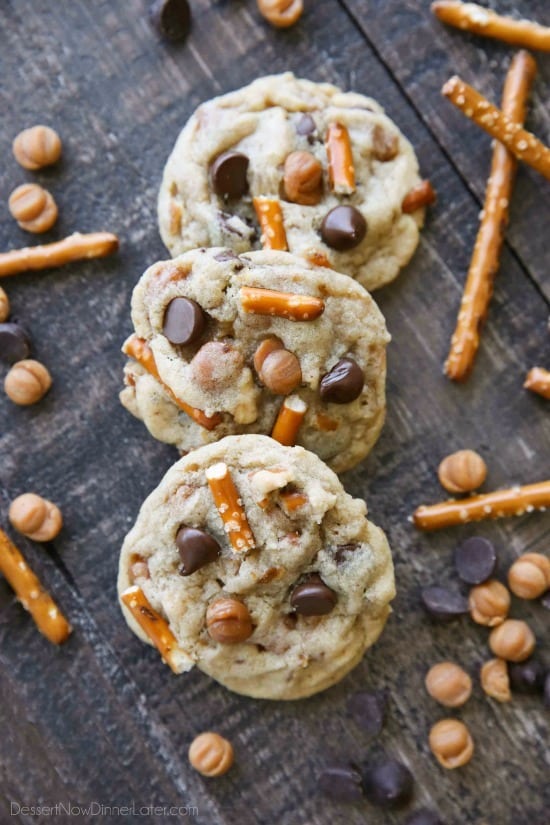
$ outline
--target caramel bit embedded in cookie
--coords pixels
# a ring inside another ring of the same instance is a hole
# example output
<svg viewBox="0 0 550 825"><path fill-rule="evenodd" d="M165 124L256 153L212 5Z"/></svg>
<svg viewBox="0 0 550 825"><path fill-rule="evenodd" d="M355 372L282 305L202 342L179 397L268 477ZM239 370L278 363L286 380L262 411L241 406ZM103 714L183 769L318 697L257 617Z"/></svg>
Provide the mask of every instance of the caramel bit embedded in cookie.
<svg viewBox="0 0 550 825"><path fill-rule="evenodd" d="M425 678L425 685L428 692L436 701L447 707L458 707L462 705L469 699L472 689L472 682L470 677L461 667L451 662L441 662L431 667Z"/></svg>
<svg viewBox="0 0 550 825"><path fill-rule="evenodd" d="M249 164L249 158L241 152L231 150L223 153L216 158L211 165L210 170L211 183L214 190L220 197L229 198L236 198L240 197L246 193L248 189L247 173Z"/></svg>
<svg viewBox="0 0 550 825"><path fill-rule="evenodd" d="M507 616L510 606L510 595L506 587L497 580L491 580L470 589L469 598L469 607L471 618L477 623L486 626L495 627L503 623Z"/></svg>
<svg viewBox="0 0 550 825"><path fill-rule="evenodd" d="M454 769L462 766L469 762L474 752L474 744L469 731L465 724L456 719L443 719L433 726L429 735L429 745L438 762L445 768Z"/></svg>
<svg viewBox="0 0 550 825"><path fill-rule="evenodd" d="M4 289L0 286L0 324L6 321L9 316L10 312L10 303L7 295Z"/></svg>
<svg viewBox="0 0 550 825"><path fill-rule="evenodd" d="M50 541L57 536L62 527L63 521L59 508L51 502L33 493L25 493L13 500L9 509L9 519L14 528L27 537L35 541L42 542Z"/></svg>
<svg viewBox="0 0 550 825"><path fill-rule="evenodd" d="M289 154L285 160L283 184L285 196L289 201L303 205L315 205L319 203L322 197L322 166L318 159L310 153L305 151L296 151Z"/></svg>
<svg viewBox="0 0 550 825"><path fill-rule="evenodd" d="M449 493L456 494L470 492L479 488L485 480L487 475L487 467L482 457L472 450L461 450L445 457L438 467L438 475L440 483Z"/></svg>
<svg viewBox="0 0 550 825"><path fill-rule="evenodd" d="M372 134L372 140L373 152L375 159L384 162L390 161L396 157L399 147L399 141L397 135L390 132L379 124L375 124Z"/></svg>
<svg viewBox="0 0 550 825"><path fill-rule="evenodd" d="M176 538L176 543L182 563L180 570L181 576L186 576L190 575L206 565L217 560L221 552L221 549L217 541L210 535L202 530L184 525L182 525L178 531Z"/></svg>
<svg viewBox="0 0 550 825"><path fill-rule="evenodd" d="M206 624L209 635L214 641L226 644L233 644L243 642L252 635L253 627L249 611L244 603L236 599L225 597L217 600L210 604L206 613Z"/></svg>
<svg viewBox="0 0 550 825"><path fill-rule="evenodd" d="M508 583L511 591L520 598L530 600L535 599L544 594L550 587L550 561L546 556L536 553L527 553L518 558L511 566L508 573Z"/></svg>
<svg viewBox="0 0 550 825"><path fill-rule="evenodd" d="M275 336L270 336L262 341L258 346L254 354L253 360L254 368L259 376L263 365L263 364L268 355L275 351L283 348L283 344L279 338Z"/></svg>
<svg viewBox="0 0 550 825"><path fill-rule="evenodd" d="M492 630L489 639L489 645L492 651L496 656L506 660L514 662L521 662L528 658L532 653L536 644L536 639L531 629L527 623L521 620L508 619L500 625Z"/></svg>
<svg viewBox="0 0 550 825"><path fill-rule="evenodd" d="M292 592L290 600L291 606L298 614L306 616L318 616L325 615L331 612L335 606L337 601L336 593L326 585L318 574L311 574L304 582L296 586Z"/></svg>
<svg viewBox="0 0 550 825"><path fill-rule="evenodd" d="M507 664L505 660L498 658L494 658L484 663L481 669L480 674L481 686L486 694L500 702L506 702L511 700L511 695Z"/></svg>
<svg viewBox="0 0 550 825"><path fill-rule="evenodd" d="M58 209L52 196L49 192L38 185L29 183L17 187L10 196L9 201L10 212L21 228L32 233L40 233L48 231L56 222L58 214Z"/></svg>
<svg viewBox="0 0 550 825"><path fill-rule="evenodd" d="M203 775L210 777L224 775L231 767L234 760L234 754L232 744L215 732L206 732L197 736L192 743L188 751L189 760L193 768Z"/></svg>
<svg viewBox="0 0 550 825"><path fill-rule="evenodd" d="M4 389L10 400L19 405L26 406L34 404L41 400L51 387L52 379L47 369L40 362L33 360L23 360L14 364L6 376L4 384Z"/></svg>
<svg viewBox="0 0 550 825"><path fill-rule="evenodd" d="M192 360L190 365L194 380L202 390L209 392L225 388L236 380L243 366L243 356L227 342L211 341L203 345Z"/></svg>
<svg viewBox="0 0 550 825"><path fill-rule="evenodd" d="M175 297L168 305L165 312L163 322L163 334L173 344L187 345L196 342L200 337L204 329L206 321L205 315L201 307L196 301L183 297Z"/></svg>
<svg viewBox="0 0 550 825"><path fill-rule="evenodd" d="M279 28L286 28L291 26L296 23L301 16L303 11L303 0L256 0L260 14L273 26Z"/></svg>
<svg viewBox="0 0 550 825"><path fill-rule="evenodd" d="M364 383L364 373L355 360L351 358L343 358L334 365L330 371L323 376L320 385L320 396L323 401L341 404L348 403L358 398L363 389Z"/></svg>
<svg viewBox="0 0 550 825"><path fill-rule="evenodd" d="M54 164L60 158L62 146L59 136L54 130L46 126L38 125L20 132L14 140L12 147L14 156L17 162L26 169L35 170Z"/></svg>
<svg viewBox="0 0 550 825"><path fill-rule="evenodd" d="M259 375L260 379L265 385L269 389L274 393L283 395L287 395L293 391L301 382L302 378L300 363L296 355L284 349L276 349L268 355L263 362Z"/></svg>

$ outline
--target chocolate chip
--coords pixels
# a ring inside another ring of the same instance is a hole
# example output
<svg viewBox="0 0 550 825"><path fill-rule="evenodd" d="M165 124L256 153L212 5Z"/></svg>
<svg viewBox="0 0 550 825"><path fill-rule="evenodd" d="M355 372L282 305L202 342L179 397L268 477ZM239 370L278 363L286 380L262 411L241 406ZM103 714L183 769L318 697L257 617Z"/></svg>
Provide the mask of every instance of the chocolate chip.
<svg viewBox="0 0 550 825"><path fill-rule="evenodd" d="M341 404L350 402L354 400L361 394L364 384L364 373L355 360L348 358L343 358L336 363L329 372L324 375L320 383L320 396L323 401Z"/></svg>
<svg viewBox="0 0 550 825"><path fill-rule="evenodd" d="M354 543L350 543L348 544L338 545L335 549L335 559L337 564L341 564L348 560L351 554L357 550L361 545Z"/></svg>
<svg viewBox="0 0 550 825"><path fill-rule="evenodd" d="M303 113L295 125L296 133L302 136L306 136L312 134L316 131L316 126L315 122L312 117L308 113Z"/></svg>
<svg viewBox="0 0 550 825"><path fill-rule="evenodd" d="M484 538L477 536L473 536L465 541L456 548L454 555L455 567L460 578L465 582L472 585L480 584L490 579L496 569L497 557L495 549L491 542Z"/></svg>
<svg viewBox="0 0 550 825"><path fill-rule="evenodd" d="M151 21L162 36L167 40L173 42L181 41L187 37L191 26L191 15L188 0L157 0L151 5L149 13Z"/></svg>
<svg viewBox="0 0 550 825"><path fill-rule="evenodd" d="M318 778L318 785L323 794L335 800L343 802L354 802L363 800L363 795L360 771L352 764L344 764L342 765L335 765L325 768Z"/></svg>
<svg viewBox="0 0 550 825"><path fill-rule="evenodd" d="M550 670L546 675L545 679L543 692L544 702L545 706L550 709Z"/></svg>
<svg viewBox="0 0 550 825"><path fill-rule="evenodd" d="M393 759L389 759L384 762L367 768L363 775L363 784L365 795L372 804L379 807L390 808L400 807L409 801L413 793L413 777L410 771L401 763Z"/></svg>
<svg viewBox="0 0 550 825"><path fill-rule="evenodd" d="M330 613L333 609L337 600L336 594L324 583L318 574L311 574L306 581L296 586L292 592L290 602L293 609L300 615L311 616L324 615Z"/></svg>
<svg viewBox="0 0 550 825"><path fill-rule="evenodd" d="M435 586L426 588L421 591L421 599L424 607L433 619L443 622L451 621L469 612L468 601L460 594L442 587Z"/></svg>
<svg viewBox="0 0 550 825"><path fill-rule="evenodd" d="M0 360L9 365L21 360L27 359L30 353L30 338L24 329L16 323L10 322L0 323Z"/></svg>
<svg viewBox="0 0 550 825"><path fill-rule="evenodd" d="M444 825L443 821L438 814L428 809L424 808L413 813L410 817L406 819L403 825Z"/></svg>
<svg viewBox="0 0 550 825"><path fill-rule="evenodd" d="M219 253L214 256L214 260L221 262L231 261L235 260L239 260L238 255L230 249L225 249Z"/></svg>
<svg viewBox="0 0 550 825"><path fill-rule="evenodd" d="M192 299L177 297L170 302L165 312L163 324L163 332L166 338L173 344L191 344L199 339L205 327L205 315L199 304Z"/></svg>
<svg viewBox="0 0 550 825"><path fill-rule="evenodd" d="M183 525L179 528L176 538L176 543L182 563L180 570L181 576L188 576L208 564L215 561L219 557L221 550L219 545L213 537L204 531Z"/></svg>
<svg viewBox="0 0 550 825"><path fill-rule="evenodd" d="M347 702L347 707L357 725L371 737L377 736L381 731L384 725L387 709L387 701L388 699L386 691L360 691L351 695Z"/></svg>
<svg viewBox="0 0 550 825"><path fill-rule="evenodd" d="M235 198L240 197L248 190L247 172L249 163L249 158L242 153L230 150L219 155L212 163L210 169L211 180L214 191L221 197Z"/></svg>
<svg viewBox="0 0 550 825"><path fill-rule="evenodd" d="M535 659L519 663L508 663L508 672L511 688L517 692L526 693L538 693L543 690L546 672L544 665L539 661Z"/></svg>
<svg viewBox="0 0 550 825"><path fill-rule="evenodd" d="M328 246L338 251L350 250L360 244L367 232L367 223L362 214L352 206L337 206L328 212L321 225L321 237Z"/></svg>

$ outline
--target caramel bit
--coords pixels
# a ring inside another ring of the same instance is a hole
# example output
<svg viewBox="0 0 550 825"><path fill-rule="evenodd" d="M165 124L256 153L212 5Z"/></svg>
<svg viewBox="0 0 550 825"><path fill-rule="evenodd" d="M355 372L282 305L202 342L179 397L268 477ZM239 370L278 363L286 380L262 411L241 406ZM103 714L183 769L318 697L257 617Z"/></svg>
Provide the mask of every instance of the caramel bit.
<svg viewBox="0 0 550 825"><path fill-rule="evenodd" d="M244 359L239 351L226 342L218 341L209 341L201 347L192 360L190 365L194 380L200 388L206 392L214 392L225 388L236 382L244 364Z"/></svg>
<svg viewBox="0 0 550 825"><path fill-rule="evenodd" d="M514 662L521 662L528 658L532 653L536 644L536 639L530 627L522 620L507 619L492 631L489 638L489 645L492 651L497 657Z"/></svg>
<svg viewBox="0 0 550 825"><path fill-rule="evenodd" d="M250 614L245 604L238 599L225 597L215 600L208 608L206 614L206 627L211 638L215 641L224 644L234 644L242 642L249 638L254 631Z"/></svg>
<svg viewBox="0 0 550 825"><path fill-rule="evenodd" d="M447 769L455 769L468 763L472 757L474 750L474 744L469 731L465 724L456 719L442 719L432 727L429 736L430 749L440 764Z"/></svg>
<svg viewBox="0 0 550 825"><path fill-rule="evenodd" d="M451 662L441 662L431 667L425 678L425 685L428 692L436 701L447 707L458 707L464 704L469 699L472 689L472 682L470 676L459 666Z"/></svg>
<svg viewBox="0 0 550 825"><path fill-rule="evenodd" d="M33 493L27 493L21 495L12 501L9 510L9 519L14 528L27 537L35 541L42 542L50 541L57 536L61 529L63 522L61 512L55 504Z"/></svg>
<svg viewBox="0 0 550 825"><path fill-rule="evenodd" d="M383 162L387 162L393 160L397 155L399 147L399 143L398 136L394 133L392 133L379 124L375 124L372 134L372 141L373 153L376 160Z"/></svg>
<svg viewBox="0 0 550 825"><path fill-rule="evenodd" d="M225 774L232 766L234 759L232 744L215 732L206 732L197 736L190 745L188 756L192 767L204 776L213 777Z"/></svg>
<svg viewBox="0 0 550 825"><path fill-rule="evenodd" d="M57 220L58 212L54 199L50 193L37 184L23 184L15 189L10 196L9 201L10 212L21 228L32 233L40 233L48 231Z"/></svg>
<svg viewBox="0 0 550 825"><path fill-rule="evenodd" d="M444 489L453 494L459 494L473 491L480 487L486 479L487 467L482 457L472 450L461 450L445 457L438 467L439 480Z"/></svg>
<svg viewBox="0 0 550 825"><path fill-rule="evenodd" d="M511 591L520 598L530 600L538 598L550 588L550 561L546 556L536 553L527 553L518 558L511 566L508 573L508 583Z"/></svg>
<svg viewBox="0 0 550 825"><path fill-rule="evenodd" d="M256 0L260 14L272 25L277 28L286 28L295 24L301 16L303 12L303 0Z"/></svg>
<svg viewBox="0 0 550 825"><path fill-rule="evenodd" d="M480 672L481 685L486 694L500 702L507 702L511 700L511 696L509 679L506 660L495 658L484 663Z"/></svg>
<svg viewBox="0 0 550 825"><path fill-rule="evenodd" d="M328 172L331 188L337 194L352 194L355 190L355 172L350 137L346 126L341 123L331 123L328 127L326 138L326 147L328 163Z"/></svg>
<svg viewBox="0 0 550 825"><path fill-rule="evenodd" d="M316 423L317 427L320 431L331 432L337 430L340 426L338 421L334 419L323 413L316 413Z"/></svg>
<svg viewBox="0 0 550 825"><path fill-rule="evenodd" d="M289 154L285 160L283 184L286 199L294 203L311 206L318 204L322 197L322 166L318 159L310 153L305 151L296 151Z"/></svg>
<svg viewBox="0 0 550 825"><path fill-rule="evenodd" d="M47 126L37 125L19 133L14 140L12 148L15 159L23 167L32 171L54 164L58 160L61 154L62 146L59 136L54 130Z"/></svg>
<svg viewBox="0 0 550 825"><path fill-rule="evenodd" d="M275 351L283 348L283 344L279 338L275 336L270 336L262 341L258 346L254 354L253 360L254 368L259 376L264 362L268 355Z"/></svg>
<svg viewBox="0 0 550 825"><path fill-rule="evenodd" d="M510 595L506 587L498 581L493 579L472 588L469 595L469 606L471 618L477 623L489 627L495 627L503 623L508 614L510 606Z"/></svg>
<svg viewBox="0 0 550 825"><path fill-rule="evenodd" d="M10 400L19 405L26 406L34 404L41 400L51 387L52 381L49 371L38 361L29 359L15 363L6 376L4 386L5 391Z"/></svg>

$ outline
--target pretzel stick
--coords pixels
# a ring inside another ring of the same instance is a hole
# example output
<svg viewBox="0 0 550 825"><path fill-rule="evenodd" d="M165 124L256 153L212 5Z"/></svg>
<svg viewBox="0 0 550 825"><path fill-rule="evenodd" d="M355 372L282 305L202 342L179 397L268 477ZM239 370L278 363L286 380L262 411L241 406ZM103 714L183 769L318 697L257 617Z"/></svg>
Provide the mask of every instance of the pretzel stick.
<svg viewBox="0 0 550 825"><path fill-rule="evenodd" d="M337 194L352 194L355 190L355 173L350 139L348 129L342 123L331 123L328 127L326 138L326 147L328 163L328 175L331 188Z"/></svg>
<svg viewBox="0 0 550 825"><path fill-rule="evenodd" d="M271 433L272 438L285 446L293 446L295 445L298 432L307 411L307 406L305 402L297 396L289 396L284 401L280 409Z"/></svg>
<svg viewBox="0 0 550 825"><path fill-rule="evenodd" d="M550 371L540 367L535 367L530 370L527 375L523 387L547 399L550 399Z"/></svg>
<svg viewBox="0 0 550 825"><path fill-rule="evenodd" d="M515 157L531 166L546 178L550 180L550 149L530 133L492 104L475 89L462 81L459 77L454 76L443 86L442 93L470 119L494 138L504 144Z"/></svg>
<svg viewBox="0 0 550 825"><path fill-rule="evenodd" d="M237 554L256 547L255 540L243 507L242 500L230 474L229 468L224 462L220 462L208 468L205 473L216 507L224 524L224 528L228 536L233 549Z"/></svg>
<svg viewBox="0 0 550 825"><path fill-rule="evenodd" d="M436 17L447 24L475 34L500 40L509 44L537 50L550 51L550 29L528 20L519 20L499 15L491 10L472 3L464 3L457 0L437 0L431 4L431 8Z"/></svg>
<svg viewBox="0 0 550 825"><path fill-rule="evenodd" d="M254 197L253 203L262 233L261 240L263 249L287 251L288 247L283 221L283 215L280 204L277 200L261 197Z"/></svg>
<svg viewBox="0 0 550 825"><path fill-rule="evenodd" d="M116 251L119 244L117 236L106 232L87 234L75 233L60 241L50 244L13 250L5 253L0 253L0 277L12 276L27 271L35 271L59 266L82 259L104 257Z"/></svg>
<svg viewBox="0 0 550 825"><path fill-rule="evenodd" d="M222 415L217 413L212 416L208 416L201 410L193 407L177 397L168 385L163 382L158 372L153 353L147 342L134 334L127 339L122 348L124 353L135 360L151 375L159 382L177 406L193 419L197 423L208 430L213 430L222 420Z"/></svg>
<svg viewBox="0 0 550 825"><path fill-rule="evenodd" d="M417 528L427 531L435 530L475 521L500 518L506 516L520 516L536 509L545 510L550 504L550 480L521 487L517 486L505 490L501 490L486 494L477 495L461 500L450 500L430 506L420 506L413 515L413 522Z"/></svg>
<svg viewBox="0 0 550 825"><path fill-rule="evenodd" d="M240 290L241 304L245 312L263 315L283 317L293 321L308 321L316 319L323 313L325 305L323 300L313 296L304 295L299 293L285 293L262 288L248 287L242 287Z"/></svg>
<svg viewBox="0 0 550 825"><path fill-rule="evenodd" d="M423 207L433 204L436 199L436 193L429 180L423 180L409 191L402 201L402 211L406 214L410 214Z"/></svg>
<svg viewBox="0 0 550 825"><path fill-rule="evenodd" d="M168 664L172 671L177 674L187 671L193 666L193 662L189 656L179 645L166 620L156 611L152 607L147 598L139 586L135 585L128 588L120 595L121 600L131 613L133 617L161 655L163 661Z"/></svg>
<svg viewBox="0 0 550 825"><path fill-rule="evenodd" d="M514 156L498 141L494 147L490 174L487 185L483 210L454 333L452 337L449 355L445 364L445 372L450 379L457 381L465 380L472 369L480 341L480 331L487 314L493 291L493 282L499 267L499 258L504 236L504 230L508 222L508 207L511 197L517 163ZM502 101L502 112L517 123L522 123L525 117L527 100L536 72L536 62L526 51L520 51L513 57L505 82Z"/></svg>
<svg viewBox="0 0 550 825"><path fill-rule="evenodd" d="M51 642L59 645L66 641L72 629L67 620L63 615L50 595L45 591L37 577L30 568L21 553L0 528L0 570L14 591L21 604L32 616L40 632Z"/></svg>
<svg viewBox="0 0 550 825"><path fill-rule="evenodd" d="M331 263L325 254L319 251L312 251L306 255L307 261L313 265L322 267L332 269L333 267Z"/></svg>

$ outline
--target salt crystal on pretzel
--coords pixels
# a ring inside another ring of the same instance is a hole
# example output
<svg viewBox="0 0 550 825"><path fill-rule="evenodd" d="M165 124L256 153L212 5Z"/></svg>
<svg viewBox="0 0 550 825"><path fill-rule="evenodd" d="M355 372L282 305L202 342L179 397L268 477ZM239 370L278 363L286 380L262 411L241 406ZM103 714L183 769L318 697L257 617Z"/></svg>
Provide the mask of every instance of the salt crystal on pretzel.
<svg viewBox="0 0 550 825"><path fill-rule="evenodd" d="M21 553L4 532L0 528L0 570L16 594L23 607L31 614L40 632L51 642L59 645L66 641L71 632L72 628L52 598L45 590L37 577L28 565Z"/></svg>
<svg viewBox="0 0 550 825"><path fill-rule="evenodd" d="M262 233L261 238L263 249L287 251L288 247L283 220L283 214L279 201L265 197L254 197L253 203Z"/></svg>
<svg viewBox="0 0 550 825"><path fill-rule="evenodd" d="M528 372L523 387L541 396L546 399L550 399L550 371L540 367L534 367Z"/></svg>
<svg viewBox="0 0 550 825"><path fill-rule="evenodd" d="M298 293L286 293L262 288L248 287L241 287L240 292L241 304L245 312L263 315L283 317L293 321L313 321L323 313L325 306L324 301L319 298Z"/></svg>
<svg viewBox="0 0 550 825"><path fill-rule="evenodd" d="M106 256L116 251L119 244L117 236L111 233L103 232L85 234L75 233L59 241L49 244L23 248L14 250L0 254L0 277L7 277L27 271L35 271L59 266L75 261Z"/></svg>
<svg viewBox="0 0 550 825"><path fill-rule="evenodd" d="M141 628L159 652L164 662L169 665L172 671L177 674L190 670L194 664L191 658L179 645L167 622L158 612L154 610L144 593L139 586L135 585L126 589L120 596L122 602L129 610Z"/></svg>
<svg viewBox="0 0 550 825"><path fill-rule="evenodd" d="M550 481L544 481L530 485L519 486L458 500L451 500L428 506L421 506L413 513L413 521L416 527L422 530L430 531L481 520L495 519L507 516L519 516L537 510L545 510L550 504Z"/></svg>
<svg viewBox="0 0 550 825"><path fill-rule="evenodd" d="M458 76L454 76L443 86L442 93L470 119L494 138L504 144L509 151L518 159L525 162L550 181L550 149L529 132L522 128L520 124L508 117L476 90L461 80Z"/></svg>
<svg viewBox="0 0 550 825"><path fill-rule="evenodd" d="M550 51L550 29L535 22L524 19L518 20L498 14L491 10L473 3L465 3L458 0L435 0L431 6L432 11L438 19L447 24L463 30L479 35L500 40L512 45L519 46L536 50Z"/></svg>
<svg viewBox="0 0 550 825"><path fill-rule="evenodd" d="M326 147L328 163L328 175L331 188L337 194L351 195L355 190L355 173L350 139L348 129L342 123L331 123L328 127L326 138Z"/></svg>
<svg viewBox="0 0 550 825"><path fill-rule="evenodd" d="M508 222L508 208L512 193L514 175L517 165L515 157L498 141L494 147L490 174L487 185L481 220L448 357L445 366L445 372L450 379L457 381L465 380L472 369L480 340L480 331L487 314L493 290L493 282L499 266L499 258L504 236L504 230ZM517 123L522 123L525 117L528 95L536 73L536 62L526 51L520 51L514 56L505 81L502 103L502 112Z"/></svg>
<svg viewBox="0 0 550 825"><path fill-rule="evenodd" d="M242 500L234 483L229 470L225 462L219 462L206 469L205 473L216 507L221 518L233 549L236 553L242 553L255 548L255 540L244 510Z"/></svg>
<svg viewBox="0 0 550 825"><path fill-rule="evenodd" d="M283 401L271 433L272 438L285 446L293 446L295 445L298 432L307 411L307 404L298 396L294 395L288 397Z"/></svg>

